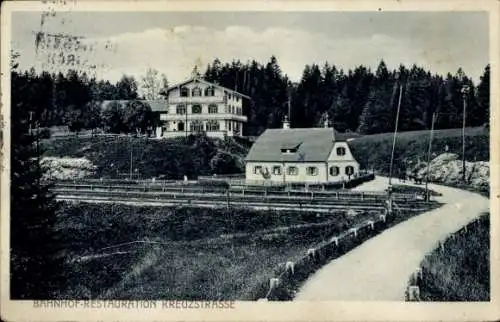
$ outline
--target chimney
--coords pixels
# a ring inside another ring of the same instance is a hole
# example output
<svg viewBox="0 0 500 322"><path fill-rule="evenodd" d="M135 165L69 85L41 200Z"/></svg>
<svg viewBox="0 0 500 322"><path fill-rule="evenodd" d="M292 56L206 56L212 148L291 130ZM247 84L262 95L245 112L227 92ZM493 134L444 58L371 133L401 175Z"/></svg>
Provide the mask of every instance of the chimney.
<svg viewBox="0 0 500 322"><path fill-rule="evenodd" d="M290 128L290 124L288 120L288 117L285 115L283 123L283 129L288 129Z"/></svg>

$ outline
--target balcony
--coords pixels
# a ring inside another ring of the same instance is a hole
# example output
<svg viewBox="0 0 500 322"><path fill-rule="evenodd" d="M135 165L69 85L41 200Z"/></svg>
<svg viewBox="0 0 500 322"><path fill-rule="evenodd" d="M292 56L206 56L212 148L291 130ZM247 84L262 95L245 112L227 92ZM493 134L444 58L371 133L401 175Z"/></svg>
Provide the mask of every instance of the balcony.
<svg viewBox="0 0 500 322"><path fill-rule="evenodd" d="M192 114L191 113L186 116L181 114L170 114L162 115L162 120L169 121L175 121L194 120L233 120L243 122L247 122L247 116L226 113L208 114L210 113Z"/></svg>
<svg viewBox="0 0 500 322"><path fill-rule="evenodd" d="M221 103L226 103L227 101L225 96L202 96L192 97L194 96L184 97L177 96L175 97L169 97L168 99L168 103L171 104L196 104L196 103L200 104Z"/></svg>

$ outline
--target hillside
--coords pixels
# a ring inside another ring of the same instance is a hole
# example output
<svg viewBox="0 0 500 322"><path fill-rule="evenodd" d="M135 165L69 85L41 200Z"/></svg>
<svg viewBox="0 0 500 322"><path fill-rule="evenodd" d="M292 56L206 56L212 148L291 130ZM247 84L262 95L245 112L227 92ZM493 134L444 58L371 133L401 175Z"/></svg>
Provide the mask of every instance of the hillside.
<svg viewBox="0 0 500 322"><path fill-rule="evenodd" d="M393 133L383 133L381 134L369 135L351 139L349 144L355 156L360 163L362 168L372 169L373 168L383 174L388 174L390 161L393 137ZM430 131L411 131L398 133L395 149L394 162L394 174L412 168L418 161L425 162L427 159L427 155ZM466 141L465 156L467 161L489 161L489 129L481 127L476 127L472 128L466 128ZM434 135L431 160L445 152L462 155L462 129L448 129L446 130L435 130Z"/></svg>
<svg viewBox="0 0 500 322"><path fill-rule="evenodd" d="M182 179L185 174L190 179L202 175L210 175L214 173L240 173L244 170L243 160L248 150L244 142L237 142L232 139L221 140L208 138L203 136L194 136L163 140L123 136L96 136L51 138L43 143L44 157L53 157L57 159L47 159L55 172L61 173L65 171L57 171L58 167L69 169L72 158L75 167L85 159L89 160L93 169L92 173L86 173L93 177L117 177L117 175L127 176L130 171L130 162L132 154L132 168L135 174L143 178L162 177L169 179ZM66 173L75 173L70 170ZM88 163L85 169L89 168Z"/></svg>
<svg viewBox="0 0 500 322"><path fill-rule="evenodd" d="M74 137L76 136L52 138L44 143L45 156L54 157L87 158L95 167L92 177L116 177L118 172L126 176L130 171L130 153L132 149L132 169L143 178L162 176L171 179L181 179L185 175L191 178L201 175L232 173L240 173L244 171L244 159L251 144L245 139L229 139L223 140L207 138L202 136L164 140L120 136ZM393 136L392 132L365 136L350 135L349 144L356 158L364 169L374 169L382 174L388 175ZM395 150L394 167L394 174L414 168L418 163L425 164L427 157L429 131L411 131L398 133ZM466 128L466 160L470 162L489 161L489 130L482 127ZM444 153L455 154L461 160L462 150L462 129L435 130L431 160ZM474 167L474 163L468 163L468 167ZM478 165L484 169L484 162Z"/></svg>
<svg viewBox="0 0 500 322"><path fill-rule="evenodd" d="M444 241L445 253L438 249L427 255L421 264L423 272L423 279L419 281L421 301L490 301L490 225L489 214L485 214L474 224L469 225L467 230L463 229Z"/></svg>

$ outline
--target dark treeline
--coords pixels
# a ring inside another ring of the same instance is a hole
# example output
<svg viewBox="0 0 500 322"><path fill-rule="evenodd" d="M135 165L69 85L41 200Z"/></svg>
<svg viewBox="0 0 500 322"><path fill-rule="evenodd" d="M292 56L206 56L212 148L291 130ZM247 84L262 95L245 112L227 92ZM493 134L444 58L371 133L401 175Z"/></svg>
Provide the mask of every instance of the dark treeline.
<svg viewBox="0 0 500 322"><path fill-rule="evenodd" d="M238 61L223 64L217 59L208 65L204 75L205 79L236 90L251 97L251 101L245 103L244 112L249 120L244 129L245 135L258 135L268 128L280 127L283 119L288 113L288 101L290 97L291 127L319 127L326 118L341 132L349 131L364 134L388 132L394 129L395 119L399 96L399 84L403 86L399 126L400 131L430 129L433 112L440 112L435 125L437 129L462 127L463 96L461 92L463 85L469 85L470 91L466 95L467 107L467 126L477 126L489 122L489 65L485 69L479 84L475 84L460 68L455 74L437 75L415 65L408 67L402 65L396 70L389 70L384 61L380 62L376 70L361 66L345 71L327 63L322 66L315 64L305 66L301 80L297 83L292 83L280 67L276 58L272 57L265 65L254 61L244 64ZM102 100L138 100L138 83L132 76L124 76L115 85L107 81L90 78L84 73L70 71L65 75L44 73L37 75L32 71L17 74L13 82L13 88L27 84L33 89L32 103L38 107L40 126L68 125L71 130L89 129L102 127L117 131L127 132L121 124L103 124L107 118L111 123L119 117L108 114L99 113ZM121 116L121 123L126 122L126 116Z"/></svg>
<svg viewBox="0 0 500 322"><path fill-rule="evenodd" d="M113 84L111 82L102 80L98 81L94 78L89 78L86 73L79 73L73 70L69 70L66 74L59 73L55 74L44 72L37 74L32 70L22 72L14 71L12 81L12 91L16 91L18 88L29 84L32 95L24 99L31 100L30 104L37 112L36 118L42 127L58 125L68 125L79 116L84 115L86 120L91 119L94 113L96 108L100 108L100 104L94 104L101 101L108 100L133 100L138 99L138 95L137 90L138 86L136 80L130 76L123 76L117 83ZM95 126L90 123L90 127Z"/></svg>
<svg viewBox="0 0 500 322"><path fill-rule="evenodd" d="M83 129L102 129L107 132L118 133L140 133L152 129L154 118L149 104L139 100L137 90L138 86L136 80L130 76L124 76L115 84L102 80L97 82L95 78L89 78L85 73L81 73L71 70L65 75L61 73L55 74L44 73L36 74L33 69L22 73L16 71L12 71L12 92L14 97L21 88L28 86L30 90L29 94L22 97L23 101L29 106L32 113L32 118L37 121L37 126L44 127L67 125L70 131L78 132ZM103 108L102 103L105 99L115 101ZM128 101L124 105L120 100Z"/></svg>
<svg viewBox="0 0 500 322"><path fill-rule="evenodd" d="M433 112L439 112L435 127L439 129L462 127L463 96L461 92L463 85L468 85L470 90L466 97L467 105L467 126L477 126L489 122L489 64L485 69L478 86L460 69L454 75L450 73L444 76L432 74L424 69L415 65L408 67L402 65L396 70L390 70L382 60L375 71L363 66L345 71L327 63L323 67L315 64L305 66L300 82L293 84L281 70L276 57L272 57L265 66L254 61L244 64L238 61L223 64L217 59L207 66L205 77L208 81L214 81L225 87L233 88L252 97L252 101L244 108L249 121L245 129L247 135L258 135L267 127L279 127L283 118L287 113L288 97L291 97L291 127L313 127L320 126L326 118L340 131L354 131L364 134L387 132L394 130L396 110L399 97L399 85L403 85L399 126L400 131L430 129Z"/></svg>

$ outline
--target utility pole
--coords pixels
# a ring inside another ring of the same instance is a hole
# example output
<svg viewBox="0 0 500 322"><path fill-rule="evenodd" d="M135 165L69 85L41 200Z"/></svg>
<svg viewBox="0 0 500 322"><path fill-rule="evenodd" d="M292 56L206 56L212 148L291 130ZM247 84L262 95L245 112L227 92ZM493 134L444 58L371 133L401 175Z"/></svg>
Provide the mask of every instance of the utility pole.
<svg viewBox="0 0 500 322"><path fill-rule="evenodd" d="M436 113L433 113L432 116L431 128L429 141L428 150L427 160L426 173L425 192L426 194L426 201L430 201L429 194L428 186L429 176L429 169L430 159L432 148L432 142L433 138L434 126L436 118Z"/></svg>
<svg viewBox="0 0 500 322"><path fill-rule="evenodd" d="M130 151L130 181L132 181L133 171L133 149L132 151L133 147L132 142L131 140Z"/></svg>
<svg viewBox="0 0 500 322"><path fill-rule="evenodd" d="M465 132L466 118L467 102L467 98L470 89L468 85L463 85L461 91L463 99L463 109L462 140L462 180L465 184L466 180L466 172L465 153Z"/></svg>
<svg viewBox="0 0 500 322"><path fill-rule="evenodd" d="M185 104L185 116L186 114L184 129L185 127L185 136L187 139L188 135L188 106L189 105Z"/></svg>
<svg viewBox="0 0 500 322"><path fill-rule="evenodd" d="M401 83L400 85L399 98L398 102L396 118L395 130L394 132L392 148L390 164L389 179L389 188L391 185L393 167L396 139L397 133L399 120L400 108L402 96L402 89L403 87Z"/></svg>

